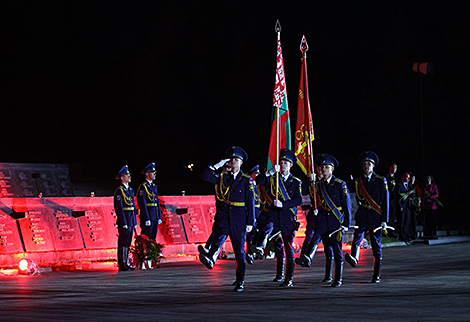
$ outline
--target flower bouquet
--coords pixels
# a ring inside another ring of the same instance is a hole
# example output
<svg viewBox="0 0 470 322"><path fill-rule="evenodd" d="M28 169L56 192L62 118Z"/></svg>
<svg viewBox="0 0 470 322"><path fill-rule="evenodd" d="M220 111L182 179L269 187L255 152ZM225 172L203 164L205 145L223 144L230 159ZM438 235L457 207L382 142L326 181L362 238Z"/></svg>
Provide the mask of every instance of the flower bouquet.
<svg viewBox="0 0 470 322"><path fill-rule="evenodd" d="M163 245L162 245L151 239L143 234L136 237L134 246L129 247L133 258L133 262L134 266L138 269L144 269L142 268L149 269L157 268L160 261L163 258L162 253Z"/></svg>

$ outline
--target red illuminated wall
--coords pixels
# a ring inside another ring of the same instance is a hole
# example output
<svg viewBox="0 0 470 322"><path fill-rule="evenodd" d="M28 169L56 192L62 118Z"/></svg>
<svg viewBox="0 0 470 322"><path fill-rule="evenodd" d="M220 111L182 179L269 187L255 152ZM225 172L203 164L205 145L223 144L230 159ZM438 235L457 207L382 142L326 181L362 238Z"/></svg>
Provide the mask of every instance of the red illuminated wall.
<svg viewBox="0 0 470 322"><path fill-rule="evenodd" d="M16 262L18 256L33 256L42 266L53 263L70 262L85 260L90 261L114 259L117 245L117 236L116 217L113 207L113 197L59 197L55 198L0 198L0 267ZM215 201L214 196L165 196L159 198L162 208L162 223L159 227L157 241L165 246L164 251L165 256L189 254L197 254L196 244L205 243L211 231L215 213ZM299 219L303 225L295 237L299 244L303 238L306 224L302 210L299 208ZM226 243L226 251L231 251L230 243ZM140 234L140 227L135 230Z"/></svg>

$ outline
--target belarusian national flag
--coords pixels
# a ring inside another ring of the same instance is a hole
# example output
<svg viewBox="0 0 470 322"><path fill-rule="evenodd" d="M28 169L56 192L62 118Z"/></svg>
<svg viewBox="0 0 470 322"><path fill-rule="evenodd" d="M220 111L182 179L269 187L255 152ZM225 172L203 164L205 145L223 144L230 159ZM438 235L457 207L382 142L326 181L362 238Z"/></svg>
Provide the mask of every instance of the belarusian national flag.
<svg viewBox="0 0 470 322"><path fill-rule="evenodd" d="M268 156L267 170L271 169L276 163L276 156L279 151L284 148L291 149L291 134L290 121L286 88L283 59L280 38L280 32L278 32L277 49L277 62L273 104L272 115L272 121L270 142ZM279 131L277 131L277 106L279 109ZM278 151L276 151L276 146L278 146Z"/></svg>

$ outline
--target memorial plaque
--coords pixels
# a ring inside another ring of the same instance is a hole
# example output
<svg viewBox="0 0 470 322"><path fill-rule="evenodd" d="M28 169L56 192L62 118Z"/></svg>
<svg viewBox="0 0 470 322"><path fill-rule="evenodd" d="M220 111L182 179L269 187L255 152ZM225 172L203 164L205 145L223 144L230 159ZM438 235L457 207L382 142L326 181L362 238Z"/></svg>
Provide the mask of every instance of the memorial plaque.
<svg viewBox="0 0 470 322"><path fill-rule="evenodd" d="M0 196L1 198L5 198L14 197L14 193L13 193L11 185L12 175L10 170L6 169L0 168Z"/></svg>
<svg viewBox="0 0 470 322"><path fill-rule="evenodd" d="M188 242L186 236L182 222L181 215L177 214L177 210L179 208L166 201L169 198L177 198L175 197L164 197L166 198L159 197L161 207L162 215L162 224L159 225L159 233L162 238L156 238L162 244L179 244Z"/></svg>
<svg viewBox="0 0 470 322"><path fill-rule="evenodd" d="M42 209L29 210L25 213L26 217L18 220L18 221L26 252L35 251L54 251L54 245L51 233L51 228L54 224L52 216L45 213L45 208L40 208Z"/></svg>
<svg viewBox="0 0 470 322"><path fill-rule="evenodd" d="M112 203L114 198L96 198L75 198L75 214L78 218L85 246L86 249L109 248L113 248L117 247L117 234L116 217Z"/></svg>
<svg viewBox="0 0 470 322"><path fill-rule="evenodd" d="M5 204L5 199L0 200L0 254L13 253L19 253L24 252L23 246L21 240L16 220L12 218L9 214L13 211L10 206Z"/></svg>
<svg viewBox="0 0 470 322"><path fill-rule="evenodd" d="M41 193L43 197L73 196L72 186L69 174L68 165L42 164L7 163L0 163L0 197L36 197Z"/></svg>
<svg viewBox="0 0 470 322"><path fill-rule="evenodd" d="M84 243L80 229L79 225L78 220L71 215L72 211L68 212L56 211L52 210L52 215L54 218L53 222L54 226L52 227L51 232L53 239L55 250L59 251L64 250L71 250L84 249Z"/></svg>
<svg viewBox="0 0 470 322"><path fill-rule="evenodd" d="M176 196L174 197L165 197L166 202L170 203L177 208L177 213L181 211L181 217L184 227L185 233L186 231L187 242L192 243L198 243L205 242L209 236L212 226L209 216L205 216L206 208L214 205L214 197L208 196ZM171 200L167 199L171 198Z"/></svg>

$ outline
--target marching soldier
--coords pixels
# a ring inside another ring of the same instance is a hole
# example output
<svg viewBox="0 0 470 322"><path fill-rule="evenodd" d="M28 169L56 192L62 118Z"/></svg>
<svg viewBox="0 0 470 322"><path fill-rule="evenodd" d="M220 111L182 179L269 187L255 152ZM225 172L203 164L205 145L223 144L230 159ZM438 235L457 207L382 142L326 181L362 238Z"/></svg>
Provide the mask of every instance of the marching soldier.
<svg viewBox="0 0 470 322"><path fill-rule="evenodd" d="M198 246L198 251L200 254L204 254L208 252L211 244L212 243L213 233L212 231L209 237L207 241L206 240L205 246L201 245ZM224 160L226 161L224 165L222 167L221 172L230 172L231 170L230 161ZM221 202L222 201L216 200L216 206L217 208L217 204Z"/></svg>
<svg viewBox="0 0 470 322"><path fill-rule="evenodd" d="M222 160L213 166L207 167L202 174L202 179L215 185L217 202L216 203L217 210L212 230L212 237L211 244L207 253L201 253L198 258L208 269L212 269L216 261L218 252L228 236L230 237L236 260L236 278L234 291L243 291L244 287L245 271L245 251L246 233L251 231L255 222L255 210L253 184L250 176L243 173L240 170L241 164L249 158L244 150L236 145L228 148L225 154L230 161L231 167L231 172L223 172L217 175L216 170L222 166L227 160Z"/></svg>
<svg viewBox="0 0 470 322"><path fill-rule="evenodd" d="M137 191L137 201L140 212L140 225L142 234L147 235L150 239L155 240L158 232L158 225L162 222L160 205L158 198L158 190L156 185L154 182L156 175L155 163L152 162L143 169L141 173L145 175L146 180L140 185Z"/></svg>
<svg viewBox="0 0 470 322"><path fill-rule="evenodd" d="M356 197L359 207L356 213L355 217L357 229L355 230L351 248L351 254L346 254L344 259L353 267L357 267L359 260L360 247L366 231L369 232L374 259L374 270L372 283L380 283L380 273L382 258L382 249L381 244L382 232L387 226L389 211L389 195L387 181L384 177L378 175L372 170L379 164L379 158L373 151L365 151L360 154L358 158L363 168L364 174L355 180Z"/></svg>
<svg viewBox="0 0 470 322"><path fill-rule="evenodd" d="M247 174L250 175L253 182L253 186L255 202L255 223L252 231L247 234L247 245L248 245L247 249L249 249L249 246L252 242L256 234L256 228L258 224L258 219L260 214L261 206L261 200L259 191L258 186L256 183L256 178L259 174L259 165L254 166ZM252 265L254 264L254 255L247 251L246 255L246 259L249 264Z"/></svg>
<svg viewBox="0 0 470 322"><path fill-rule="evenodd" d="M263 241L271 232L280 230L284 246L286 261L286 272L284 281L278 286L285 287L293 287L294 263L294 255L293 242L298 223L297 218L297 207L301 205L302 198L301 189L301 180L293 176L290 172L291 167L297 162L297 158L293 152L287 149L282 149L280 157L280 166L276 167L265 173L261 173L257 178L257 182L265 187L267 200L273 200L267 214L267 219L264 227L260 227L260 236L259 240ZM284 258L284 252L281 244L275 249L277 260L277 274L275 280L282 271ZM279 172L278 193L278 197L276 200L276 172ZM258 249L263 247L266 243L260 244L256 245Z"/></svg>
<svg viewBox="0 0 470 322"><path fill-rule="evenodd" d="M316 227L318 215L318 209L313 209L315 195L313 194L315 182L322 179L322 176L320 168L317 163L316 168L318 175L317 181L313 173L310 179L309 193L312 206L309 210L306 216L307 223L304 242L303 242L300 256L295 260L297 264L303 267L307 267L307 262L302 260L304 256L308 256L311 262L313 259L314 252L312 252L312 247L309 254L306 254L306 250L310 248L308 246L314 235ZM325 259L325 276L322 282L327 283L331 283L333 280L333 271L334 267L333 254L333 250L331 246L329 247L324 247ZM315 160L317 159L318 155L316 155Z"/></svg>
<svg viewBox="0 0 470 322"><path fill-rule="evenodd" d="M134 200L135 196L134 191L129 185L131 181L131 175L126 164L121 169L116 176L116 180L121 180L121 185L115 190L114 197L114 208L117 216L118 236L118 265L120 271L133 270L133 268L128 265L128 260L129 248L131 244L133 236L133 232L136 225L135 203Z"/></svg>
<svg viewBox="0 0 470 322"><path fill-rule="evenodd" d="M298 262L303 266L310 266L321 239L327 252L326 257L332 251L334 256L335 270L334 282L330 286L337 287L342 285L343 260L342 247L343 235L348 229L350 221L351 207L351 203L349 191L346 184L343 180L336 178L333 174L333 170L338 167L339 163L332 155L326 154L320 154L317 158L317 163L320 168L322 179L316 183L317 201L319 209L315 228L315 232L304 254Z"/></svg>

